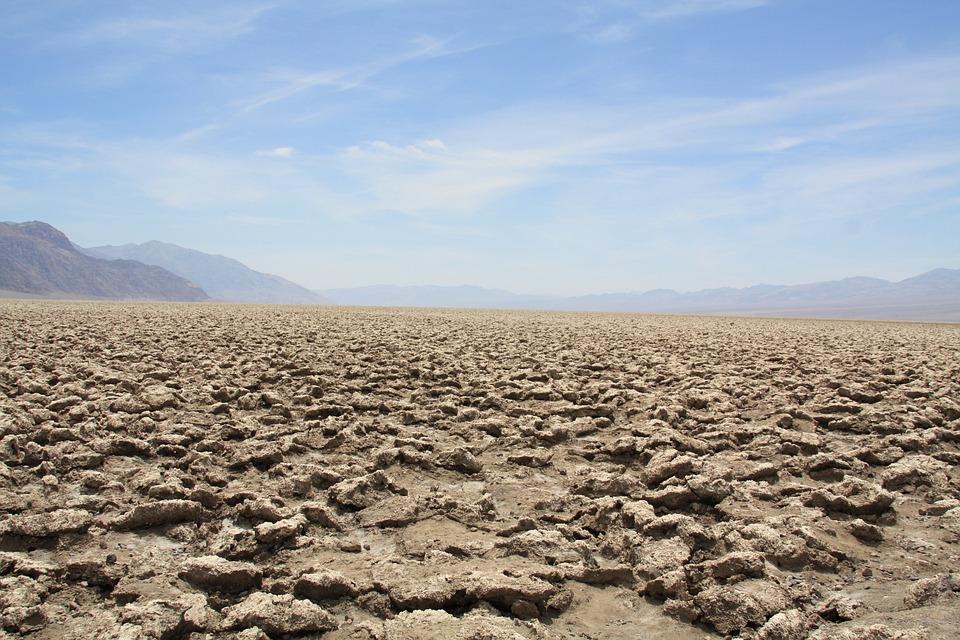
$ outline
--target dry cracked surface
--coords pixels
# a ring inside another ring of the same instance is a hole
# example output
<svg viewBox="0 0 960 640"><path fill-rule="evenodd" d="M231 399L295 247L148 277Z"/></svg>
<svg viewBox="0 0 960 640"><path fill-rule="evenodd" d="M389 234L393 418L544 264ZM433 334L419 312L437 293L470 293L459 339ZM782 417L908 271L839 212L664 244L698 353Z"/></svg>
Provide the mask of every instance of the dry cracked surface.
<svg viewBox="0 0 960 640"><path fill-rule="evenodd" d="M0 313L0 636L45 639L224 638L425 639L670 639L736 636L766 640L956 638L960 607L960 326L512 312L30 302L5 301Z"/></svg>

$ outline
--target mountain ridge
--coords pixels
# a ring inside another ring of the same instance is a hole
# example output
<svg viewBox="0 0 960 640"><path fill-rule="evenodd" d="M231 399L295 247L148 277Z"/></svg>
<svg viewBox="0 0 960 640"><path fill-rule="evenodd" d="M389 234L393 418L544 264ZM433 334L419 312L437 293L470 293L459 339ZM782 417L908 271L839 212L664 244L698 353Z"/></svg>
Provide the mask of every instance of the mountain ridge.
<svg viewBox="0 0 960 640"><path fill-rule="evenodd" d="M545 296L515 293L499 289L486 289L472 285L462 286L425 285L419 286L374 285L365 287L327 289L320 292L339 304L378 306L424 306L585 311L762 315L881 319L910 319L940 321L960 321L960 269L939 268L898 281L892 281L866 276L855 276L837 280L791 285L760 284L742 288L724 287L685 292L668 289L656 289L645 291L599 293L574 296Z"/></svg>
<svg viewBox="0 0 960 640"><path fill-rule="evenodd" d="M579 311L848 318L960 322L960 269L938 268L894 282L870 276L855 276L835 280L791 285L759 284L746 287L723 287L684 292L668 289L561 296L525 294L474 285L447 286L443 285L398 286L385 284L312 291L278 276L259 272L228 256L212 254L160 241L82 248L72 243L66 235L46 223L35 221L19 223L0 222L0 295L18 293L44 297L78 296L113 299L213 300L275 304L332 304L374 306L483 308Z"/></svg>
<svg viewBox="0 0 960 640"><path fill-rule="evenodd" d="M117 261L103 260L78 251L73 243L59 230L43 222L30 221L21 223L0 222L0 290L43 296L71 296L113 299L181 301L200 301L208 299L206 292L191 282L161 268L127 260Z"/></svg>
<svg viewBox="0 0 960 640"><path fill-rule="evenodd" d="M107 259L130 259L157 266L197 283L214 299L222 301L273 304L329 304L329 300L317 293L279 276L255 271L236 259L221 255L208 253L166 242L153 240L143 243L129 243L122 245L106 245L81 249L88 254Z"/></svg>

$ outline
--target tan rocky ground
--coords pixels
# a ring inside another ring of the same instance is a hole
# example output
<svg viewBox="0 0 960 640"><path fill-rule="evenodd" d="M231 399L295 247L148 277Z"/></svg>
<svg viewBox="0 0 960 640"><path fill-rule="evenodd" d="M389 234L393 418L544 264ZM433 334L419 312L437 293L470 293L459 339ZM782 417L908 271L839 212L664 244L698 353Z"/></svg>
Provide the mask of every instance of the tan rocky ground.
<svg viewBox="0 0 960 640"><path fill-rule="evenodd" d="M0 622L2 638L125 638L525 639L833 638L957 638L960 630L960 326L569 314L0 301Z"/></svg>

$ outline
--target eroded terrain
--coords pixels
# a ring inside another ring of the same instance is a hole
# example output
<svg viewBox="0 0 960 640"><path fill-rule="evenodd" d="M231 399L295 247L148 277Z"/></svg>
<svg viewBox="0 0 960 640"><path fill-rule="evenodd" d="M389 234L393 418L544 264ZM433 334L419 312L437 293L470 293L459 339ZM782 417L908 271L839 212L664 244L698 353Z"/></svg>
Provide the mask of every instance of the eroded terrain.
<svg viewBox="0 0 960 640"><path fill-rule="evenodd" d="M0 637L129 638L521 639L842 638L957 638L960 612L960 326L542 313L3 301L0 312Z"/></svg>

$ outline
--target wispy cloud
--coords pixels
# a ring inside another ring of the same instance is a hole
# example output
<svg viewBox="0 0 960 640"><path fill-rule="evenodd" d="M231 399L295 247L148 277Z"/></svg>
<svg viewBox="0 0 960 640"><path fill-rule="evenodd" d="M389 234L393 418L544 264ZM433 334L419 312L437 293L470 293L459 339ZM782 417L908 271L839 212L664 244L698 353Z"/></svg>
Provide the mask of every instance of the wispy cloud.
<svg viewBox="0 0 960 640"><path fill-rule="evenodd" d="M256 21L266 12L276 6L264 4L251 6L237 3L206 11L198 10L192 6L191 11L171 16L168 11L160 15L144 15L132 10L131 15L94 20L71 31L63 32L43 42L44 46L55 48L112 45L120 45L142 49L159 49L169 52L177 52L207 46L211 43L244 35L254 30Z"/></svg>
<svg viewBox="0 0 960 640"><path fill-rule="evenodd" d="M646 0L622 3L634 10L638 16L650 19L672 19L712 13L720 13L741 11L761 7L770 4L770 0Z"/></svg>
<svg viewBox="0 0 960 640"><path fill-rule="evenodd" d="M349 145L334 153L316 154L282 145L242 154L196 151L193 137L182 135L173 141L104 140L59 129L0 130L0 143L16 140L20 163L33 152L33 162L56 162L48 171L108 174L155 205L205 214L270 217L265 210L303 217L401 214L427 220L495 213L503 200L534 189L551 194L540 203L572 216L608 215L623 220L645 220L652 226L688 221L765 216L794 219L871 215L913 202L919 206L935 206L934 198L950 201L950 190L960 188L960 159L954 150L959 140L924 134L924 123L934 128L960 111L960 57L942 56L874 69L856 69L782 86L754 98L694 103L667 100L636 108L535 104L488 113L412 140L375 140ZM869 144L878 133L906 131L913 134L896 147Z"/></svg>
<svg viewBox="0 0 960 640"><path fill-rule="evenodd" d="M936 138L911 141L907 146L883 151L863 146L873 132L910 127L955 116L960 102L960 57L919 60L880 70L853 69L843 76L822 77L780 89L765 97L695 107L669 102L637 110L582 106L576 109L540 104L495 114L443 133L443 144L371 142L346 148L341 157L345 170L362 187L365 207L418 215L480 211L500 197L527 188L549 184L564 191L563 173L575 167L581 172L577 179L595 199L608 188L602 183L621 166L641 165L647 168L633 175L636 190L620 183L614 189L631 195L638 211L657 212L672 219L748 215L759 210L804 215L815 213L859 215L882 203L869 195L870 189L899 204L921 191L957 187L958 171L950 153L940 154L957 142ZM791 159L787 171L763 158L768 153L793 151L811 144L829 145L832 161L827 172ZM670 162L662 154L693 150L710 159L706 169L688 156ZM622 198L616 206L621 211L630 210L629 198ZM777 204L777 197L796 205L792 210ZM818 198L802 197L819 189ZM658 194L651 201L642 192ZM747 196L755 188L761 195Z"/></svg>
<svg viewBox="0 0 960 640"><path fill-rule="evenodd" d="M712 14L730 13L760 8L771 4L772 0L603 0L585 4L580 8L581 23L579 30L586 34L588 38L598 42L616 42L628 39L643 27L659 22L689 18Z"/></svg>
<svg viewBox="0 0 960 640"><path fill-rule="evenodd" d="M314 71L290 70L278 70L269 75L268 81L279 86L259 94L242 103L241 111L245 113L253 112L271 104L291 98L304 92L322 86L331 88L337 91L346 91L363 86L369 80L393 68L412 61L442 57L470 50L449 48L447 42L426 36L420 36L413 43L411 47L404 51L351 67Z"/></svg>

